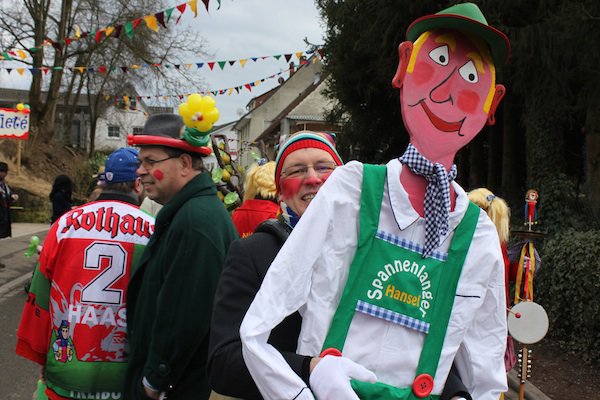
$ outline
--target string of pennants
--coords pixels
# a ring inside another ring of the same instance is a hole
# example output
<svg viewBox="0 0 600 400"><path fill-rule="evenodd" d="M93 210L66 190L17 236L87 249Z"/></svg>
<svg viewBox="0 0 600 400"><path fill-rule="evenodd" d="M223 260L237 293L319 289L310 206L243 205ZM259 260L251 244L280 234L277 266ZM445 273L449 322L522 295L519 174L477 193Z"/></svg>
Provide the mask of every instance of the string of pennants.
<svg viewBox="0 0 600 400"><path fill-rule="evenodd" d="M55 41L47 37L40 46L34 47L27 49L28 52L33 53L42 49L47 46L51 46L60 51L64 46L68 46L72 43L88 37L93 37L96 43L100 42L102 39L110 37L118 38L124 32L130 40L133 38L135 30L140 26L143 21L149 29L158 32L159 25L166 29L166 25L170 20L174 11L177 10L180 14L176 21L177 24L187 9L191 10L196 18L198 14L197 7L198 0L192 0L167 9L135 19L126 23L107 27L93 31L89 31L82 32L79 27L75 25L75 35L64 40ZM13 49L6 51L0 52L0 60L25 60L27 57L27 52L22 49ZM210 0L201 0L208 13ZM216 0L218 4L218 10L221 5L221 0Z"/></svg>
<svg viewBox="0 0 600 400"><path fill-rule="evenodd" d="M199 92L203 95L214 95L212 96L226 95L239 94L245 90L252 93L252 88L256 87L267 80L276 78L292 70L294 68L289 68L256 81L246 83L238 86L221 89ZM113 99L116 104L121 101L125 103L129 103L130 99L134 98L137 100L147 100L158 99L167 100L170 98L178 98L180 101L190 94L160 94L148 96L132 95L111 95L105 94L104 97L106 101ZM312 60L313 63L318 60L314 57ZM307 63L308 61L304 59L303 63Z"/></svg>
<svg viewBox="0 0 600 400"><path fill-rule="evenodd" d="M184 68L190 69L194 68L198 69L207 68L212 72L217 66L221 71L227 67L231 67L237 64L243 68L248 61L256 62L272 58L276 60L285 59L288 63L294 55L300 62L313 53L312 49L308 51L299 51L291 53L273 55L221 61L199 61L191 63L177 64L167 64L157 63L149 64L145 63L140 65L134 64L127 66L120 66L108 67L104 65L96 66L55 67L43 67L39 68L27 67L0 67L0 70L6 70L8 74L15 70L21 77L27 72L33 74L39 72L46 74L51 71L56 70L66 70L75 73L98 73L103 74L107 72L120 71L124 73L141 68L173 68L177 70ZM323 56L323 49L320 48L315 51L321 59Z"/></svg>

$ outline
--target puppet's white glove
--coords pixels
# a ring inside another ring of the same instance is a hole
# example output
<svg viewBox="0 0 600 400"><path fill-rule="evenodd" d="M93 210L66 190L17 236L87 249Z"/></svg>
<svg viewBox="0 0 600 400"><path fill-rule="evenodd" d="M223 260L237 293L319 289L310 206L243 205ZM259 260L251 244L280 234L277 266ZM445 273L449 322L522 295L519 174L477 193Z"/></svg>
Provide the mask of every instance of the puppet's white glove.
<svg viewBox="0 0 600 400"><path fill-rule="evenodd" d="M353 379L366 382L375 383L377 379L376 375L364 367L347 358L328 355L321 359L317 364L311 373L309 379L311 389L316 398L320 400L337 400L341 399L356 400L360 400L354 391L351 386L350 380Z"/></svg>

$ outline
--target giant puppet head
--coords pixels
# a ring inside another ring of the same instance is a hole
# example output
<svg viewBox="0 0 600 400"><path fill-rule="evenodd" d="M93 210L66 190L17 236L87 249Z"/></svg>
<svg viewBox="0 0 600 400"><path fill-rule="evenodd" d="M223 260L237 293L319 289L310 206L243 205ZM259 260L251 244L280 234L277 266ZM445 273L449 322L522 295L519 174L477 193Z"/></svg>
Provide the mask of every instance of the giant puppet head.
<svg viewBox="0 0 600 400"><path fill-rule="evenodd" d="M508 39L503 33L489 25L478 7L470 2L453 6L438 13L419 18L410 25L406 35L408 40L399 45L399 64L392 82L393 86L400 89L401 109L404 122L410 136L411 143L429 160L440 162L449 168L456 152L476 136L486 123L490 125L494 123L494 113L505 92L504 86L495 83L495 65L504 63L508 58L510 47Z"/></svg>

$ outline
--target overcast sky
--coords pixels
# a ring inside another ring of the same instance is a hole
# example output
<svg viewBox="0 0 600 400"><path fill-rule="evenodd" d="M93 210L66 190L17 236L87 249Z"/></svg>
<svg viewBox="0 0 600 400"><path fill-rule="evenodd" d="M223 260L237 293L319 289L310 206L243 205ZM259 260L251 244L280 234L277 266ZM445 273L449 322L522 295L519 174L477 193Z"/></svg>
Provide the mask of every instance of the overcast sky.
<svg viewBox="0 0 600 400"><path fill-rule="evenodd" d="M324 28L313 0L221 0L221 10L216 10L217 4L216 0L211 0L210 13L202 12L195 18L200 33L207 41L217 60L232 60L281 54L293 53L308 49L303 39L306 37L310 43L322 44ZM233 87L258 80L288 69L288 63L282 58L278 61L271 58L256 62L248 61L243 69L237 64L222 71L215 69L211 72L205 68L200 70L211 90ZM217 96L216 101L221 113L221 124L239 119L238 110L245 110L245 105L253 98L277 86L277 78L266 80L250 92L245 89L239 94ZM203 5L199 2L199 8Z"/></svg>
<svg viewBox="0 0 600 400"><path fill-rule="evenodd" d="M217 0L210 0L209 14L204 7L203 2L198 0L198 15L195 19L188 8L179 24L197 29L208 45L208 50L215 56L205 61L225 61L292 53L307 50L304 38L315 44L323 44L324 26L320 19L313 0L221 0L221 8L217 10ZM194 73L203 79L210 91L235 87L260 80L289 68L287 61L282 57L278 60L270 57L256 62L249 60L242 69L238 62L232 66L227 65L222 71L217 65L211 72L206 65ZM240 94L220 95L215 97L221 116L218 125L237 120L240 114L244 114L246 104L253 98L278 85L277 78L266 80L250 91L243 89ZM3 69L0 73L0 87L14 87L27 89L30 82L30 76L27 72L21 79L15 70L9 75ZM169 5L174 7L186 0L174 0ZM140 93L140 95L153 95L156 93ZM143 24L137 29L147 29ZM175 9L173 16L180 15ZM281 76L288 77L287 72ZM295 55L292 61L297 61ZM175 93L161 93L166 95ZM150 10L156 12L162 10Z"/></svg>

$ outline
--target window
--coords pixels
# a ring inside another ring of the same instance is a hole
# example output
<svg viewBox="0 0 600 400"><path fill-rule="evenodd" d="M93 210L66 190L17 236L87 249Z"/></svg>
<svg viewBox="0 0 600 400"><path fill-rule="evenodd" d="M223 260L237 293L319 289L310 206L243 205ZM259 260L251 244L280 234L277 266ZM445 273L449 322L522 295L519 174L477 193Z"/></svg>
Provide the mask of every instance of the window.
<svg viewBox="0 0 600 400"><path fill-rule="evenodd" d="M120 136L120 127L116 126L108 126L108 137L119 138Z"/></svg>
<svg viewBox="0 0 600 400"><path fill-rule="evenodd" d="M133 127L132 130L132 132L134 135L143 134L143 127Z"/></svg>

